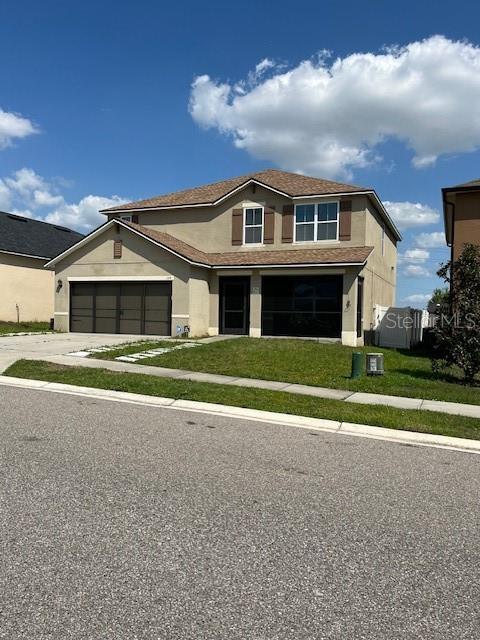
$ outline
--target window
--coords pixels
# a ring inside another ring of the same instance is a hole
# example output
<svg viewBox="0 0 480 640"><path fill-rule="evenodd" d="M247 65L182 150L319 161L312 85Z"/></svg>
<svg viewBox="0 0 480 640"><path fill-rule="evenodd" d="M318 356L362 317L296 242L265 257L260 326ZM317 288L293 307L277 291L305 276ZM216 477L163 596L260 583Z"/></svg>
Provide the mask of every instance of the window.
<svg viewBox="0 0 480 640"><path fill-rule="evenodd" d="M263 215L264 211L263 207L244 208L244 244L263 244Z"/></svg>
<svg viewBox="0 0 480 640"><path fill-rule="evenodd" d="M130 222L132 221L132 216L130 215L121 215L120 218L122 220Z"/></svg>
<svg viewBox="0 0 480 640"><path fill-rule="evenodd" d="M325 241L338 240L338 202L323 202L325 203L313 204L296 205L295 210L295 242L304 242Z"/></svg>

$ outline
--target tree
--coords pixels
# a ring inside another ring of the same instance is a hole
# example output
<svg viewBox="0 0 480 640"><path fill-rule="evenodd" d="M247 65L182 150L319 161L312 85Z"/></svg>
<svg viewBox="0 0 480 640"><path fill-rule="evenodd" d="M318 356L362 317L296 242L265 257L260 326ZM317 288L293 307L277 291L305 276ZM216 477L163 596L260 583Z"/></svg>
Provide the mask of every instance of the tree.
<svg viewBox="0 0 480 640"><path fill-rule="evenodd" d="M430 302L435 305L443 305L449 302L449 290L446 286L445 288L436 288L433 292Z"/></svg>
<svg viewBox="0 0 480 640"><path fill-rule="evenodd" d="M480 247L470 244L466 244L462 253L456 261L443 264L437 273L450 287L450 310L442 313L434 330L437 341L437 345L432 356L432 367L434 371L439 371L442 367L457 366L463 371L465 384L473 384L476 375L480 372Z"/></svg>

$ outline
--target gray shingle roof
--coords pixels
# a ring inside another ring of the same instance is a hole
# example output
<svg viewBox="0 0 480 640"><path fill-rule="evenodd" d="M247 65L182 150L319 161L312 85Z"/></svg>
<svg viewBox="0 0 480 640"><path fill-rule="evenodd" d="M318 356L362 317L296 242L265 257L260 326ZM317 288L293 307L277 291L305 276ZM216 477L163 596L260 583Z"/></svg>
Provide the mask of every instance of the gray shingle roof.
<svg viewBox="0 0 480 640"><path fill-rule="evenodd" d="M83 235L70 229L56 225L0 211L0 251L15 253L45 258L51 258L61 253L83 238Z"/></svg>
<svg viewBox="0 0 480 640"><path fill-rule="evenodd" d="M291 196L345 193L353 193L370 191L366 188L324 179L311 177L275 169L265 170L194 188L158 196L125 204L102 210L102 212L109 212L124 211L141 208L169 207L205 204L212 204L232 191L252 179Z"/></svg>

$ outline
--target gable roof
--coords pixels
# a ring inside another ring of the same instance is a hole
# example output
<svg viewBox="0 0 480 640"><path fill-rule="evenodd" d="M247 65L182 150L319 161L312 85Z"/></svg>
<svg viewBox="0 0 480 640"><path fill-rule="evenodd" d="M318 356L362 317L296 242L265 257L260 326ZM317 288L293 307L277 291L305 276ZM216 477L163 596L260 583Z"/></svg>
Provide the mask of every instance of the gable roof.
<svg viewBox="0 0 480 640"><path fill-rule="evenodd" d="M253 181L291 197L332 194L368 192L372 190L366 188L274 169L269 169L252 173L213 183L189 189L170 193L121 205L103 210L101 212L114 212L141 209L187 206L214 205L238 189Z"/></svg>
<svg viewBox="0 0 480 640"><path fill-rule="evenodd" d="M364 265L374 247L351 247L315 248L280 250L257 250L247 251L206 253L188 244L169 234L145 227L138 224L116 219L112 219L86 236L76 245L68 249L50 261L46 266L52 266L115 224L119 225L127 229L193 265L208 268L228 268L260 266L274 266L343 265Z"/></svg>
<svg viewBox="0 0 480 640"><path fill-rule="evenodd" d="M376 193L373 189L273 169L268 169L263 171L252 173L186 190L171 193L133 202L102 210L99 212L107 214L138 211L215 206L241 189L252 183L265 187L289 198L297 198L333 195L337 196L344 195L363 194L370 198L376 208L386 221L391 231L397 239L401 240L402 236Z"/></svg>
<svg viewBox="0 0 480 640"><path fill-rule="evenodd" d="M28 256L47 260L64 251L82 239L83 235L70 229L41 221L28 218L5 212L0 212L0 252Z"/></svg>

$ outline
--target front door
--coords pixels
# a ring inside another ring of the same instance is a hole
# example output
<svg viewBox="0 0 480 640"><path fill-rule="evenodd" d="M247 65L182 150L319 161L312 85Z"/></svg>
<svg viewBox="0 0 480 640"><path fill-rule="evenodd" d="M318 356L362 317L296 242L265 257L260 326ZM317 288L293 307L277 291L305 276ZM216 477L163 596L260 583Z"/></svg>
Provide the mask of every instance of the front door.
<svg viewBox="0 0 480 640"><path fill-rule="evenodd" d="M220 286L220 334L248 335L249 331L249 313L250 285L250 277L245 277L238 276L234 277L221 277L219 282Z"/></svg>

